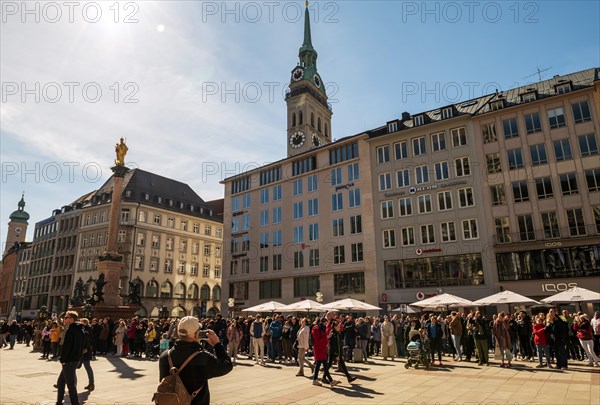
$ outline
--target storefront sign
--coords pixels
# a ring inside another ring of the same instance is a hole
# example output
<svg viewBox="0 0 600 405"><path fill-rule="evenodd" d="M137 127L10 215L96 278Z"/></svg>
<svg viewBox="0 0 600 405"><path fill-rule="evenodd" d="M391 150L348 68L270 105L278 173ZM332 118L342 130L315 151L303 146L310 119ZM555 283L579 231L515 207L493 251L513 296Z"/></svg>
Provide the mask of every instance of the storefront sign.
<svg viewBox="0 0 600 405"><path fill-rule="evenodd" d="M383 302L387 302L387 300L388 298L386 293L382 293L381 296L382 303Z"/></svg>
<svg viewBox="0 0 600 405"><path fill-rule="evenodd" d="M434 190L438 188L438 186L436 185L429 185L431 186L417 187L411 187L409 188L409 192L410 194L414 194L417 192L423 191Z"/></svg>
<svg viewBox="0 0 600 405"><path fill-rule="evenodd" d="M416 298L419 300L423 300L425 298L425 294L423 292L419 292L416 294Z"/></svg>
<svg viewBox="0 0 600 405"><path fill-rule="evenodd" d="M541 286L543 292L561 292L577 286L577 283L573 282L574 283L543 283Z"/></svg>
<svg viewBox="0 0 600 405"><path fill-rule="evenodd" d="M551 248L558 247L562 246L562 242L548 242L543 245L547 248Z"/></svg>

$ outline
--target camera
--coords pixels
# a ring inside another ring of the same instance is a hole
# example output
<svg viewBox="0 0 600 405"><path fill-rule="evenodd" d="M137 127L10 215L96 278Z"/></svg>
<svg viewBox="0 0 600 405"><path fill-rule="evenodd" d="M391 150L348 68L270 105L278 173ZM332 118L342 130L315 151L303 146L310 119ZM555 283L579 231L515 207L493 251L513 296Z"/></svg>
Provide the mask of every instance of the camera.
<svg viewBox="0 0 600 405"><path fill-rule="evenodd" d="M208 330L200 330L199 333L199 339L202 340L208 340Z"/></svg>

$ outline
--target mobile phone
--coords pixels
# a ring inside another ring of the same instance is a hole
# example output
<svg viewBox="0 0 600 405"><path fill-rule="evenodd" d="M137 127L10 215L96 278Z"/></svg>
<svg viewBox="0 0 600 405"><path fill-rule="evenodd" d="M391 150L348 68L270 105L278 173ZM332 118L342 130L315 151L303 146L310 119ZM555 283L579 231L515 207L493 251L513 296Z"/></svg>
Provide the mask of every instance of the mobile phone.
<svg viewBox="0 0 600 405"><path fill-rule="evenodd" d="M202 340L208 340L208 330L200 330L199 333L199 339Z"/></svg>

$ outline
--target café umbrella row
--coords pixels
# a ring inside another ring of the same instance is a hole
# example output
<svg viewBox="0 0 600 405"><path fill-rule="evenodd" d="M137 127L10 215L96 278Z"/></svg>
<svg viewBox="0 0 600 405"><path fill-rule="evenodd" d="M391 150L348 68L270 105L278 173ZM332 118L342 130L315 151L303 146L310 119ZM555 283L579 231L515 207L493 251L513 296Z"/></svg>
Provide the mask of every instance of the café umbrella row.
<svg viewBox="0 0 600 405"><path fill-rule="evenodd" d="M548 297L539 302L522 295L506 290L478 300L472 301L453 295L445 293L413 303L409 306L398 308L395 312L413 313L418 312L415 308L422 310L447 310L451 308L470 307L483 307L493 305L519 305L528 306L545 304L576 303L580 305L587 302L600 302L600 293L579 287L574 287L570 289ZM319 313L328 311L353 312L380 311L380 307L356 300L348 298L324 304L308 299L287 305L276 301L271 301L248 308L242 309L243 312L268 313L293 313L297 312L308 313Z"/></svg>

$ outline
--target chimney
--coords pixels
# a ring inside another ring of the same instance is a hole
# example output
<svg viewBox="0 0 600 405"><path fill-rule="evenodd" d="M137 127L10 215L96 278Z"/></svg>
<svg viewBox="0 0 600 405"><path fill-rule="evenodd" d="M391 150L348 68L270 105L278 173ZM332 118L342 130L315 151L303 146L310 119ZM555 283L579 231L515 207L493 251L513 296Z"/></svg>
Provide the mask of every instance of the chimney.
<svg viewBox="0 0 600 405"><path fill-rule="evenodd" d="M409 112L403 112L402 115L402 121L406 121L410 120L411 116Z"/></svg>

